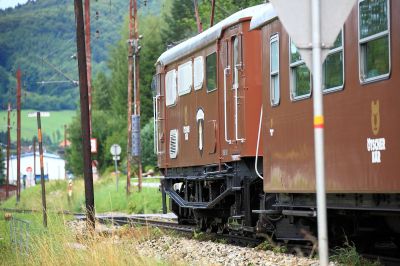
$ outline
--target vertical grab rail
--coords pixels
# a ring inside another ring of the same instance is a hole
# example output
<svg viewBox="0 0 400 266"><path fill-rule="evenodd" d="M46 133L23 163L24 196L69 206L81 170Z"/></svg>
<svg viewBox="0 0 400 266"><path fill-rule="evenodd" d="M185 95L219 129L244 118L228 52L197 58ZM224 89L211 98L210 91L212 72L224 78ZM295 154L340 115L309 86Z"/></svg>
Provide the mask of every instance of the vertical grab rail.
<svg viewBox="0 0 400 266"><path fill-rule="evenodd" d="M236 141L241 141L242 143L246 140L243 138L238 138L238 97L239 80L238 75L238 67L241 67L241 64L236 64L235 67L234 72L235 70L235 81L233 85L233 89L235 90L235 137Z"/></svg>
<svg viewBox="0 0 400 266"><path fill-rule="evenodd" d="M230 68L230 66L227 66L224 70L224 131L225 141L229 144L233 143L232 142L232 140L228 139L228 135L227 120L227 78Z"/></svg>
<svg viewBox="0 0 400 266"><path fill-rule="evenodd" d="M159 116L158 115L158 101L160 97L160 95L156 95L158 96L153 97L153 115L154 119L153 124L154 129L153 127L154 143L154 150L155 154L159 155L158 129Z"/></svg>

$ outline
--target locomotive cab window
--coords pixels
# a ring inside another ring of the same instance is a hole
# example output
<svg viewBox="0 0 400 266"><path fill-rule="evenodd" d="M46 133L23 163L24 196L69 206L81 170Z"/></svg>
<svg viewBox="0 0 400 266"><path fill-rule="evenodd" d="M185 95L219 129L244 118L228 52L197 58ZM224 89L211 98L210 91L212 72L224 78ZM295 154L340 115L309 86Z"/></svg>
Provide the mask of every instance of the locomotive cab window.
<svg viewBox="0 0 400 266"><path fill-rule="evenodd" d="M204 64L203 57L201 56L194 58L194 64L193 62L194 68L194 74L193 72L194 80L194 90L199 90L201 89L203 85L204 75Z"/></svg>
<svg viewBox="0 0 400 266"><path fill-rule="evenodd" d="M179 96L181 96L190 93L191 90L193 86L192 71L192 61L188 61L188 62L178 66L178 92Z"/></svg>
<svg viewBox="0 0 400 266"><path fill-rule="evenodd" d="M311 77L310 72L307 67L305 63L302 59L299 52L298 52L297 48L290 39L290 77L291 99L294 100L298 100L302 99L307 98L311 95Z"/></svg>
<svg viewBox="0 0 400 266"><path fill-rule="evenodd" d="M338 36L335 42L333 47L330 51L324 62L323 67L323 92L329 92L339 90L343 88L344 78L343 54L343 31L341 31Z"/></svg>
<svg viewBox="0 0 400 266"><path fill-rule="evenodd" d="M389 77L390 67L390 44L389 15L389 0L359 0L359 51L360 79L362 83L369 82Z"/></svg>
<svg viewBox="0 0 400 266"><path fill-rule="evenodd" d="M176 102L177 97L176 82L176 71L175 69L168 72L167 73L165 78L166 90L166 106L171 106L175 104Z"/></svg>
<svg viewBox="0 0 400 266"><path fill-rule="evenodd" d="M214 52L206 57L206 82L207 92L210 92L216 90L217 86L216 60L216 53Z"/></svg>
<svg viewBox="0 0 400 266"><path fill-rule="evenodd" d="M272 106L275 106L279 104L280 98L279 74L279 36L280 35L276 34L270 38L270 101Z"/></svg>
<svg viewBox="0 0 400 266"><path fill-rule="evenodd" d="M239 55L240 57L239 38L238 36L234 36L232 39L232 59L233 57L232 81L233 85L232 88L235 89L239 87L239 75L238 73L241 66L240 60Z"/></svg>

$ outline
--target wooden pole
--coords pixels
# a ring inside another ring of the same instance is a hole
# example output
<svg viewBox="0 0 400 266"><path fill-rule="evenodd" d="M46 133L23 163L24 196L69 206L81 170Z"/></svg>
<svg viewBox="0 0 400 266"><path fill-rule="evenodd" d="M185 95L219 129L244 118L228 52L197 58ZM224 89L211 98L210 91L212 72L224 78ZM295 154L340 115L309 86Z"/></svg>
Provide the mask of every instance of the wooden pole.
<svg viewBox="0 0 400 266"><path fill-rule="evenodd" d="M64 125L64 168L65 180L67 180L66 162L65 157L66 159L66 155L67 141L67 125Z"/></svg>
<svg viewBox="0 0 400 266"><path fill-rule="evenodd" d="M42 140L41 121L41 117L40 112L37 112L37 116L38 134L39 151L40 157L40 162L41 182L41 187L42 201L43 219L43 223L44 227L47 227L47 216L46 197L45 187L44 172L43 152Z"/></svg>
<svg viewBox="0 0 400 266"><path fill-rule="evenodd" d="M85 42L86 56L86 60L87 68L86 66L87 76L88 89L89 107L89 112L90 132L90 136L92 132L92 120L91 122L92 114L92 92L91 73L91 69L92 71L91 64L91 33L90 12L90 0L85 0L84 3L85 7L84 11L85 29Z"/></svg>
<svg viewBox="0 0 400 266"><path fill-rule="evenodd" d="M212 5L211 14L210 23L210 27L212 27L214 23L215 6L215 0L212 0Z"/></svg>
<svg viewBox="0 0 400 266"><path fill-rule="evenodd" d="M198 33L201 33L203 31L202 28L202 23L199 15L198 6L197 0L193 0L194 3L195 13L197 25Z"/></svg>
<svg viewBox="0 0 400 266"><path fill-rule="evenodd" d="M34 182L36 182L36 137L33 137L33 157L34 161L33 170Z"/></svg>
<svg viewBox="0 0 400 266"><path fill-rule="evenodd" d="M8 109L7 128L7 162L6 183L6 198L10 197L9 196L9 179L10 169L9 171L10 163L10 147L11 143L10 136L11 127L10 123L11 105L12 104L8 103Z"/></svg>
<svg viewBox="0 0 400 266"><path fill-rule="evenodd" d="M20 68L18 68L17 73L17 193L16 200L18 204L20 200L21 184L21 175L20 177L21 171L21 165L20 161L21 157L21 73Z"/></svg>
<svg viewBox="0 0 400 266"><path fill-rule="evenodd" d="M87 73L86 61L85 40L84 24L83 13L82 0L74 0L76 23L77 49L78 57L79 78L80 94L81 120L82 140L82 144L84 168L85 195L86 207L87 225L88 229L94 230L95 226L95 218L94 197L92 168L91 157L90 134L89 107Z"/></svg>
<svg viewBox="0 0 400 266"><path fill-rule="evenodd" d="M129 37L128 46L129 44L128 51L128 112L127 116L128 121L127 148L127 179L126 194L129 195L130 193L131 165L131 160L132 138L132 85L133 63L133 24L132 26L133 20L132 14L133 4L133 0L130 0L129 5Z"/></svg>
<svg viewBox="0 0 400 266"><path fill-rule="evenodd" d="M137 14L137 2L138 1L134 0L134 41L135 44L134 49L134 83L135 87L134 89L135 103L134 114L139 116L140 118L140 102L139 71L139 54L138 43L139 39L138 32L138 24L139 20ZM136 159L138 167L138 189L140 193L142 189L142 171L141 156L138 156Z"/></svg>

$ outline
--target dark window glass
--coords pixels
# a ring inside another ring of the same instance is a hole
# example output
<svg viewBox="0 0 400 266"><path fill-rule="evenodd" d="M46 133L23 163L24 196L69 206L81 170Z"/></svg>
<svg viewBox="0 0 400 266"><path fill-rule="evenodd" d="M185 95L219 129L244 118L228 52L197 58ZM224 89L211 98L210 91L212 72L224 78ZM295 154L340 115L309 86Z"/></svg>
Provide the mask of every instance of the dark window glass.
<svg viewBox="0 0 400 266"><path fill-rule="evenodd" d="M291 79L291 94L294 99L299 98L303 98L310 95L311 91L311 83L310 76L311 78L310 72L304 62L301 58L299 52L291 40L290 45L290 57Z"/></svg>
<svg viewBox="0 0 400 266"><path fill-rule="evenodd" d="M359 8L360 18L360 38L363 38L374 35L383 31L388 30L387 4L387 0L365 0L360 2Z"/></svg>
<svg viewBox="0 0 400 266"><path fill-rule="evenodd" d="M216 53L213 53L206 57L206 81L207 91L212 91L216 89L217 87L216 76Z"/></svg>
<svg viewBox="0 0 400 266"><path fill-rule="evenodd" d="M343 54L342 35L341 31L334 44L334 45L329 54L326 58L323 65L323 72L324 84L323 90L337 89L342 88L343 84Z"/></svg>
<svg viewBox="0 0 400 266"><path fill-rule="evenodd" d="M297 97L306 95L310 94L310 72L305 64L303 64L296 67L292 70L293 75L294 75L293 79L294 85L294 96Z"/></svg>
<svg viewBox="0 0 400 266"><path fill-rule="evenodd" d="M389 35L389 26L388 15L389 13L387 0L364 0L359 2L359 32L360 54L360 76L362 81L368 81L376 79L385 78L389 74L390 58Z"/></svg>

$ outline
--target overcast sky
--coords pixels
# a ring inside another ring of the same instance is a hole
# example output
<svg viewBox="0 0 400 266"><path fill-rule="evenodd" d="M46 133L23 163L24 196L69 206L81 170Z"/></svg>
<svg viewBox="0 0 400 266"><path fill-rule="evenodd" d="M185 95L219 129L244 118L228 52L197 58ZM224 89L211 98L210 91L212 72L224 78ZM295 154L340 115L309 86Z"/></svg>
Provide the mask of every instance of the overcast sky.
<svg viewBox="0 0 400 266"><path fill-rule="evenodd" d="M10 7L15 7L18 3L23 4L27 2L27 0L0 0L0 9L4 9Z"/></svg>

